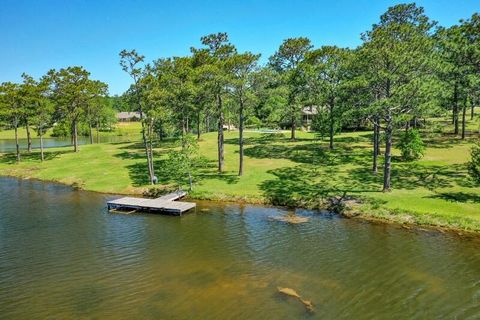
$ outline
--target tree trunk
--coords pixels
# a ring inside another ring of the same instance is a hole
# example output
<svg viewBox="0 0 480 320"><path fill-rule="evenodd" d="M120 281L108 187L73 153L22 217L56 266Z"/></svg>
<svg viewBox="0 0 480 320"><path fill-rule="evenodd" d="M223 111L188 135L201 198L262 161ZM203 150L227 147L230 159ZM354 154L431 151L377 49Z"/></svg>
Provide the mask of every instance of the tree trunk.
<svg viewBox="0 0 480 320"><path fill-rule="evenodd" d="M330 123L329 124L329 149L332 150L333 150L334 146L333 147L334 131L334 117L333 113L334 107L334 102L332 101L329 108Z"/></svg>
<svg viewBox="0 0 480 320"><path fill-rule="evenodd" d="M147 158L147 162L148 172L150 184L154 185L153 180L153 174L151 164L151 159L149 150L148 145L148 143L145 131L145 122L143 119L143 115L142 111L140 111L140 115L142 127L142 138L144 146L145 153Z"/></svg>
<svg viewBox="0 0 480 320"><path fill-rule="evenodd" d="M244 120L244 109L243 100L240 99L239 122L239 171L238 175L241 176L243 175L243 171L244 151L244 142L243 138Z"/></svg>
<svg viewBox="0 0 480 320"><path fill-rule="evenodd" d="M40 146L40 150L41 160L43 163L44 159L44 155L43 142L43 133L42 129L43 130L42 126L40 126L39 130Z"/></svg>
<svg viewBox="0 0 480 320"><path fill-rule="evenodd" d="M197 140L200 140L201 132L201 118L200 111L198 111L197 114Z"/></svg>
<svg viewBox="0 0 480 320"><path fill-rule="evenodd" d="M138 82L134 76L136 100L138 106L138 110L140 114L140 119L142 126L142 139L147 159L147 163L149 179L151 185L155 184L154 183L154 174L151 155L149 151L146 134L145 131L145 125L144 118L139 91L138 86Z"/></svg>
<svg viewBox="0 0 480 320"><path fill-rule="evenodd" d="M456 83L454 89L454 93L453 100L454 98L453 104L454 102L453 111L453 115L454 133L456 135L458 135L459 131L458 110L458 86Z"/></svg>
<svg viewBox="0 0 480 320"><path fill-rule="evenodd" d="M189 169L188 173L189 185L189 191L192 191L193 189L193 181L191 172Z"/></svg>
<svg viewBox="0 0 480 320"><path fill-rule="evenodd" d="M96 142L98 145L99 141L99 121L97 118L96 125Z"/></svg>
<svg viewBox="0 0 480 320"><path fill-rule="evenodd" d="M28 120L26 122L27 143L27 151L30 153L32 150L32 142L30 130Z"/></svg>
<svg viewBox="0 0 480 320"><path fill-rule="evenodd" d="M15 131L15 135L16 151L16 159L17 163L20 162L20 151L18 135L18 120L15 120L14 127Z"/></svg>
<svg viewBox="0 0 480 320"><path fill-rule="evenodd" d="M151 172L154 173L154 162L153 147L153 143L152 139L153 133L153 118L149 124L148 131L149 146L150 160Z"/></svg>
<svg viewBox="0 0 480 320"><path fill-rule="evenodd" d="M161 121L158 122L159 126L159 141L162 142L163 140L163 125Z"/></svg>
<svg viewBox="0 0 480 320"><path fill-rule="evenodd" d="M386 140L385 149L385 154L384 175L383 192L387 192L391 190L391 155L392 141L393 125L391 116L389 116L386 120L385 136Z"/></svg>
<svg viewBox="0 0 480 320"><path fill-rule="evenodd" d="M73 136L74 148L74 152L78 152L78 137L77 126L77 122L75 119L72 124L73 130Z"/></svg>
<svg viewBox="0 0 480 320"><path fill-rule="evenodd" d="M182 139L183 141L186 135L187 129L188 118L187 120L183 111L182 112L182 118L181 122L182 128Z"/></svg>
<svg viewBox="0 0 480 320"><path fill-rule="evenodd" d="M218 124L218 170L220 173L223 172L224 166L224 134L223 130L224 120L224 116L222 108L222 99L220 95L218 93L217 98L217 109L219 115Z"/></svg>
<svg viewBox="0 0 480 320"><path fill-rule="evenodd" d="M292 107L291 122L291 139L292 141L296 140L296 134L295 136L296 126L296 122L295 111L294 107Z"/></svg>
<svg viewBox="0 0 480 320"><path fill-rule="evenodd" d="M475 104L475 99L472 98L470 102L471 102L471 109L470 120L473 120L474 118L474 114L475 110L474 112Z"/></svg>
<svg viewBox="0 0 480 320"><path fill-rule="evenodd" d="M90 144L93 144L94 143L93 138L93 131L92 126L89 120L89 132Z"/></svg>
<svg viewBox="0 0 480 320"><path fill-rule="evenodd" d="M461 139L464 140L465 138L466 120L466 115L467 105L468 97L466 96L464 100L462 111L462 126Z"/></svg>
<svg viewBox="0 0 480 320"><path fill-rule="evenodd" d="M373 136L373 166L372 170L374 174L378 174L378 166L379 146L379 118L380 117L376 116L374 121Z"/></svg>
<svg viewBox="0 0 480 320"><path fill-rule="evenodd" d="M380 137L381 139L380 130L380 125L381 121L379 116L377 116L377 128L376 126L377 133L377 137L376 152L377 156L380 156L381 154L381 150Z"/></svg>

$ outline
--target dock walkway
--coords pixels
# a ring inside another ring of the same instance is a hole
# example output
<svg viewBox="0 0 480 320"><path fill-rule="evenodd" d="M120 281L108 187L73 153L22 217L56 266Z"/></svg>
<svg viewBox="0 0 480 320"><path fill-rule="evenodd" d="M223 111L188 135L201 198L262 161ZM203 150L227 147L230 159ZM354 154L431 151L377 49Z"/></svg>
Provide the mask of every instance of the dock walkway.
<svg viewBox="0 0 480 320"><path fill-rule="evenodd" d="M166 213L176 215L180 215L183 213L196 207L195 203L175 201L187 195L185 191L179 191L167 194L155 199L150 199L130 197L124 197L106 202L108 210L122 210L129 209L139 211Z"/></svg>

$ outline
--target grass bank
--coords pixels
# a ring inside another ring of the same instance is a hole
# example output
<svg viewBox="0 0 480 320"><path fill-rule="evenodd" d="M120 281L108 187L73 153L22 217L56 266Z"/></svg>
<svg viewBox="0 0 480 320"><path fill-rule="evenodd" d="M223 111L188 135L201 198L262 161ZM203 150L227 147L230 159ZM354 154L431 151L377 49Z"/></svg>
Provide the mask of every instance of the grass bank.
<svg viewBox="0 0 480 320"><path fill-rule="evenodd" d="M140 136L141 124L138 122L118 122L113 126L113 130L109 131L100 131L98 135L102 137L111 136ZM13 140L15 136L13 128L8 130L0 130L0 139L4 139ZM26 139L27 135L26 128L22 127L18 129L18 139ZM53 129L49 128L45 134L43 138L48 138L52 137ZM36 131L31 127L31 135L32 139L36 139L37 135ZM96 133L94 130L94 135L96 138Z"/></svg>
<svg viewBox="0 0 480 320"><path fill-rule="evenodd" d="M371 174L371 132L353 132L340 134L335 140L335 150L329 152L327 141L317 140L313 133L299 132L297 141L293 142L288 139L287 134L270 134L247 132L245 150L245 175L237 177L238 157L238 132L225 132L226 144L225 152L226 170L223 174L216 173L216 133L203 134L200 143L200 153L207 160L206 165L199 169L191 197L199 199L238 201L308 207L323 206L325 197L346 193L350 196L361 199L361 203L355 203L352 211L360 216L405 223L433 225L480 231L480 189L468 177L466 165L475 134L471 133L464 142L450 134L435 132L424 132L427 148L425 156L421 160L413 162L401 162L398 150L394 152L392 179L393 191L389 193L381 193L382 176ZM139 194L147 190L146 167L140 142L81 145L79 153L73 153L70 148L48 149L45 162L40 163L37 152L22 155L22 163L16 164L13 154L3 154L0 159L0 174L19 177L54 181L77 186L83 189L108 193ZM172 183L165 158L166 152L178 146L173 140L159 143L155 149L155 168L162 184ZM123 125L130 126L138 128L138 124ZM476 124L470 126L475 131Z"/></svg>

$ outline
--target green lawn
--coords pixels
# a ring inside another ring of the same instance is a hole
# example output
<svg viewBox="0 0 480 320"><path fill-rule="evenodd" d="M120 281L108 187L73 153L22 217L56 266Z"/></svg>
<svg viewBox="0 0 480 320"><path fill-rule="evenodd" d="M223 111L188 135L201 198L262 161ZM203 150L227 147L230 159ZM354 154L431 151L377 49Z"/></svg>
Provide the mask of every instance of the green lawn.
<svg viewBox="0 0 480 320"><path fill-rule="evenodd" d="M287 205L314 207L322 204L321 199L346 192L353 197L362 199L362 204L356 206L355 210L369 216L414 223L434 224L459 228L480 230L480 188L472 183L468 177L466 163L469 159L469 150L476 134L470 134L465 142L449 134L424 133L428 148L424 158L415 162L402 162L396 149L393 164L393 192L381 193L382 175L371 174L371 132L343 133L335 138L335 151L329 151L327 141L318 141L312 133L298 132L298 140L292 143L288 138L288 134L267 134L246 132L245 161L245 174L241 178L237 176L238 159L237 132L225 132L226 144L225 153L226 171L222 174L216 173L216 133L203 134L200 143L200 152L209 162L199 170L191 197L208 199L274 203ZM13 154L3 155L0 159L0 174L43 179L76 185L87 190L114 193L142 193L147 187L146 165L140 143L118 143L86 145L80 147L80 152L75 154L68 148L48 149L47 154L48 161L41 163L36 152L30 154L24 153L21 164L15 164ZM157 175L162 183L170 184L169 170L164 155L177 144L173 141L159 143L155 151L155 165ZM122 125L126 131L139 129L138 124Z"/></svg>
<svg viewBox="0 0 480 320"><path fill-rule="evenodd" d="M100 131L100 136L115 136L136 135L140 135L141 124L138 122L119 122L114 125L114 130L110 131ZM8 130L0 130L0 139L15 139L13 128ZM22 127L18 129L18 137L21 139L26 139L27 137L26 128ZM52 133L52 128L47 130L45 136L46 138L50 137ZM33 128L31 128L31 134L32 138L36 138L37 134ZM96 135L95 130L93 135Z"/></svg>

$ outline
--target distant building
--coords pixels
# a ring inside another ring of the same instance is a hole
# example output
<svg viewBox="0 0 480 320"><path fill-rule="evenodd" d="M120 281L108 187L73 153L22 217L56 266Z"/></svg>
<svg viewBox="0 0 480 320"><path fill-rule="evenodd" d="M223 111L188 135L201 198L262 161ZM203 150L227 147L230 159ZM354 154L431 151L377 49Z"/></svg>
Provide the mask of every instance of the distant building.
<svg viewBox="0 0 480 320"><path fill-rule="evenodd" d="M314 117L318 114L318 107L316 106L306 106L304 107L303 107L301 112L302 118L302 126L306 128L309 131Z"/></svg>
<svg viewBox="0 0 480 320"><path fill-rule="evenodd" d="M235 126L232 124L226 123L228 124L223 124L223 130L227 130L229 131L236 130Z"/></svg>
<svg viewBox="0 0 480 320"><path fill-rule="evenodd" d="M116 117L118 121L122 122L139 121L140 119L140 112L120 112L116 114Z"/></svg>

